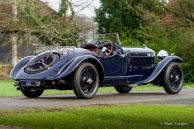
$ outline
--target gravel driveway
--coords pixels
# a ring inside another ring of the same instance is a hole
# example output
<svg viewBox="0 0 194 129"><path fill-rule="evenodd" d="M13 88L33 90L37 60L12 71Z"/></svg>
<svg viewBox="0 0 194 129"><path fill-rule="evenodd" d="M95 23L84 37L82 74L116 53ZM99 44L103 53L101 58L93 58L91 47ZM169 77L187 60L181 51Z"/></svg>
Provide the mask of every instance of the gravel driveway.
<svg viewBox="0 0 194 129"><path fill-rule="evenodd" d="M155 104L165 104L186 105L194 105L194 89L184 89L180 94L176 95L169 95L167 94L163 91L150 91L134 92L127 94L110 93L104 94L98 94L95 98L87 100L80 100L75 97L75 95L59 95L41 96L40 98L34 99L28 99L24 97L22 97L0 98L0 109L16 109L27 108L48 107L67 107L84 106L93 105L114 104L127 104L134 103Z"/></svg>

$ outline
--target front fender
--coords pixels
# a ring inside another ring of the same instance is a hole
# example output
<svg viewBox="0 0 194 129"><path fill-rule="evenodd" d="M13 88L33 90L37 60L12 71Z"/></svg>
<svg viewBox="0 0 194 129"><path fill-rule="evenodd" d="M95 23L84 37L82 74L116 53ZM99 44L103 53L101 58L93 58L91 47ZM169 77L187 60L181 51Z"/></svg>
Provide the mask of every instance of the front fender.
<svg viewBox="0 0 194 129"><path fill-rule="evenodd" d="M70 63L66 63L64 66L64 67L61 68L55 78L56 79L60 79L65 77L73 72L82 62L86 61L92 63L96 66L100 66L96 68L99 70L100 68L102 75L104 72L102 71L104 71L103 67L101 63L95 56L89 55L82 55L84 56L80 56L73 59L68 62Z"/></svg>
<svg viewBox="0 0 194 129"><path fill-rule="evenodd" d="M10 77L11 79L15 79L16 76L19 71L31 60L34 56L28 56L23 58L13 67L13 68L10 73Z"/></svg>
<svg viewBox="0 0 194 129"><path fill-rule="evenodd" d="M167 57L166 57L160 62L156 65L155 69L150 76L146 79L142 81L135 83L139 85L140 85L149 83L155 80L160 74L166 66L172 62L184 63L183 62L183 61L180 57L176 56L169 56Z"/></svg>

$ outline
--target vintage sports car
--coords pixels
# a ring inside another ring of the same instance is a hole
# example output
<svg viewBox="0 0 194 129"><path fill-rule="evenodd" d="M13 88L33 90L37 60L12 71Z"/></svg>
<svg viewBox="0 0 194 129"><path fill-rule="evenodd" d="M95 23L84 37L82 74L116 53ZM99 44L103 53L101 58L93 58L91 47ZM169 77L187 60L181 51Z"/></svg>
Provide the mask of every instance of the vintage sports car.
<svg viewBox="0 0 194 129"><path fill-rule="evenodd" d="M163 50L159 52L156 57L153 50L146 47L142 48L121 48L118 34L97 34L88 36L81 40L85 43L79 48L65 48L47 51L35 56L29 56L22 59L16 64L10 74L11 79L16 80L15 86L28 98L35 98L40 96L45 89L69 90L73 90L77 97L81 99L86 99L93 98L96 94L99 86L113 86L120 93L129 93L133 87L151 83L155 85L162 86L168 94L176 94L180 92L182 88L184 79L182 70L179 63L183 63L183 60L179 57L172 55L169 56L167 52Z"/></svg>

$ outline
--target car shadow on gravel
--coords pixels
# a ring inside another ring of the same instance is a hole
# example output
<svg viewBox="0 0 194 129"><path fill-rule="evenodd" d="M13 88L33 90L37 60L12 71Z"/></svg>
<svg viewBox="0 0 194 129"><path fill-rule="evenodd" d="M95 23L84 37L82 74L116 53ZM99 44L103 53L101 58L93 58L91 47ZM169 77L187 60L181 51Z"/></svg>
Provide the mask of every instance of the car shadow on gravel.
<svg viewBox="0 0 194 129"><path fill-rule="evenodd" d="M159 93L161 92L153 92L151 93L129 93L125 94L113 93L109 93L97 94L93 99L81 99L83 100L88 100L103 99L113 98L117 97L119 98L126 97L130 96L128 97L139 97L146 96L144 97L160 96L173 96L168 94L167 94L163 92ZM71 94L67 95L68 94L64 95L52 95L42 96L38 98L35 99L42 100L48 100L46 99L51 100L82 100L80 99L78 99L75 95ZM29 98L20 97L20 99L27 99Z"/></svg>

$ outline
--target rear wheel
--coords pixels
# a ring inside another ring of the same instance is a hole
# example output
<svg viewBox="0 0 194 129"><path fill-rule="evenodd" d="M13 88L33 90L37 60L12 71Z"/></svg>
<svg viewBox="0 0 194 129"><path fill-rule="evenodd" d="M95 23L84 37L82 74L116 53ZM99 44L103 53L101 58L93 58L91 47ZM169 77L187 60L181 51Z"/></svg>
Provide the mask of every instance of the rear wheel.
<svg viewBox="0 0 194 129"><path fill-rule="evenodd" d="M178 94L181 90L183 86L184 77L183 76L183 72L179 64L174 62L170 64L169 63L168 67L165 68L163 72L163 78L162 76L163 82L163 86L165 91L169 94Z"/></svg>
<svg viewBox="0 0 194 129"><path fill-rule="evenodd" d="M92 98L96 95L99 85L99 76L98 72L96 68L93 64L85 62L81 64L80 65L76 70L74 73L73 78L73 90L77 97L81 99L88 99Z"/></svg>
<svg viewBox="0 0 194 129"><path fill-rule="evenodd" d="M126 85L117 85L113 87L115 88L115 90L120 93L129 93L132 89L133 88Z"/></svg>
<svg viewBox="0 0 194 129"><path fill-rule="evenodd" d="M42 94L44 91L44 89L30 89L24 88L26 89L22 89L21 91L25 97L26 96L28 98L37 98L42 95Z"/></svg>

